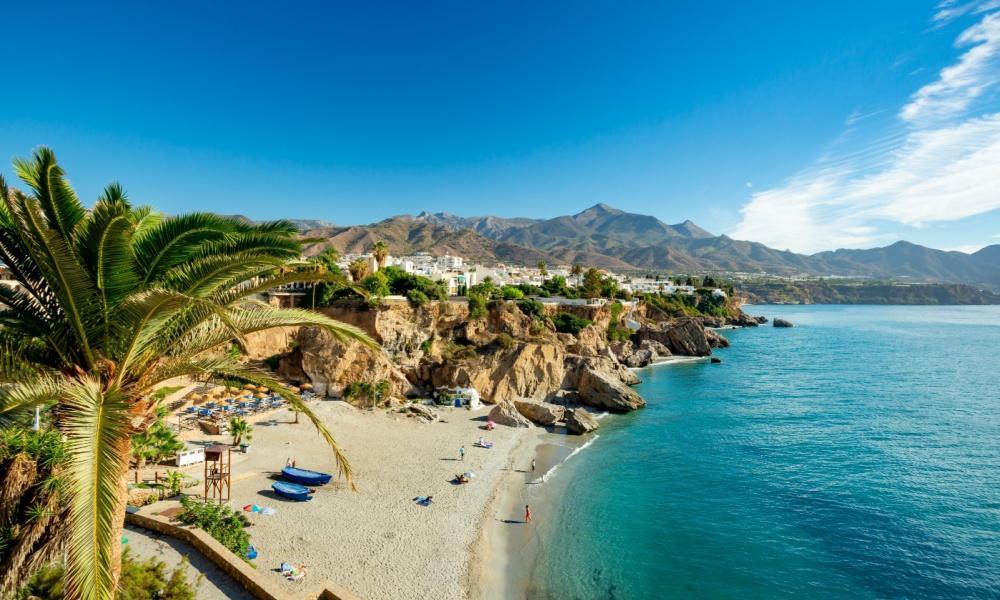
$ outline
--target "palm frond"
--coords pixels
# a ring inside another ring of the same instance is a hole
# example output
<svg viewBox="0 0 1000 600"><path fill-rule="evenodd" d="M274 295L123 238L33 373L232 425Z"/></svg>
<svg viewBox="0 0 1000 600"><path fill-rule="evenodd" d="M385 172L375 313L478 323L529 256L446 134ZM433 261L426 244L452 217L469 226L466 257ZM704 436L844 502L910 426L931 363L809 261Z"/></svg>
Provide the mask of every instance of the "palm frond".
<svg viewBox="0 0 1000 600"><path fill-rule="evenodd" d="M214 371L216 375L241 379L259 386L265 386L288 402L294 409L307 417L324 439L333 452L338 467L338 476L343 476L353 491L357 489L353 477L353 470L347 457L329 430L319 417L309 408L299 395L294 393L282 382L272 377L262 370L246 365L235 365L227 368L219 368Z"/></svg>
<svg viewBox="0 0 1000 600"><path fill-rule="evenodd" d="M229 305L239 300L280 286L303 282L324 283L347 286L351 285L344 276L335 274L317 267L316 265L304 265L291 271L284 269L272 270L258 275L258 276L225 289L216 296L216 300L223 305Z"/></svg>
<svg viewBox="0 0 1000 600"><path fill-rule="evenodd" d="M15 159L14 164L15 171L22 180L31 187L48 221L49 227L58 232L67 244L73 239L73 233L77 225L84 217L86 210L65 177L65 173L57 163L54 153L45 146L36 149L31 160Z"/></svg>
<svg viewBox="0 0 1000 600"><path fill-rule="evenodd" d="M44 376L12 384L0 385L0 427L8 427L15 424L30 422L36 407L42 407L56 402L60 399L61 381L53 377Z"/></svg>
<svg viewBox="0 0 1000 600"><path fill-rule="evenodd" d="M221 289L229 289L234 281L243 281L257 273L273 269L282 264L284 260L267 253L246 252L248 253L224 254L196 259L173 268L161 278L162 286L196 297L205 297L215 294Z"/></svg>
<svg viewBox="0 0 1000 600"><path fill-rule="evenodd" d="M129 441L129 417L125 400L117 388L103 390L99 381L85 377L65 386L60 428L67 435L68 474L70 482L70 522L71 530L66 577L66 584L71 596L89 599L114 598L121 543L116 535L124 512L124 480L122 476L126 471L130 454Z"/></svg>
<svg viewBox="0 0 1000 600"><path fill-rule="evenodd" d="M50 283L49 287L56 298L79 345L81 356L88 367L94 364L95 358L90 335L95 325L99 324L99 306L94 283L65 238L48 226L42 217L35 201L21 194L14 193L10 205L12 218L25 234L28 241L26 250L44 278Z"/></svg>
<svg viewBox="0 0 1000 600"><path fill-rule="evenodd" d="M107 324L111 315L127 294L137 287L138 275L135 269L131 243L134 226L130 206L122 199L123 193L119 188L110 187L104 193L112 198L99 200L89 215L80 223L76 240L77 252L94 278L101 304L102 321Z"/></svg>
<svg viewBox="0 0 1000 600"><path fill-rule="evenodd" d="M144 357L155 351L166 335L164 326L180 314L196 307L205 307L210 312L218 312L217 307L173 290L161 289L154 289L147 291L134 293L124 300L116 313L110 329L116 341L106 350L119 361L119 381L123 381L126 375L138 364L143 364Z"/></svg>
<svg viewBox="0 0 1000 600"><path fill-rule="evenodd" d="M266 305L247 309L234 309L229 311L229 323L225 324L210 319L192 331L187 335L164 348L164 353L173 356L192 356L216 347L233 339L232 329L238 331L244 336L251 333L282 327L297 327L308 326L321 328L329 332L338 340L347 343L355 341L373 349L378 349L379 345L359 328L330 318L319 313L298 309L276 309Z"/></svg>

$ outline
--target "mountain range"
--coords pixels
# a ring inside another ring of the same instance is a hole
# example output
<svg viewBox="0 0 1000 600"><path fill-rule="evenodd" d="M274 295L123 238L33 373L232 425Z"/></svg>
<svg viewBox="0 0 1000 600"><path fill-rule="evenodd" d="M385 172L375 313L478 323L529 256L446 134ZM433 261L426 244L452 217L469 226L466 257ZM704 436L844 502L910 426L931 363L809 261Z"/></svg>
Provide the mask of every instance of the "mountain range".
<svg viewBox="0 0 1000 600"><path fill-rule="evenodd" d="M533 265L542 260L552 264L579 264L620 271L658 271L679 274L714 272L765 273L784 276L827 276L906 279L910 280L969 283L994 288L1000 287L1000 245L989 246L973 254L933 249L903 241L885 247L861 250L843 249L808 255L774 249L756 242L735 240L725 235L716 236L690 221L669 225L652 216L629 213L602 203L574 215L543 219L491 217L463 217L445 213L427 213L395 216L370 225L303 227L305 237L322 240L307 247L307 254L316 254L329 245L345 253L366 253L378 239L385 241L395 255L425 252L436 254L452 253L483 264L503 262Z"/></svg>

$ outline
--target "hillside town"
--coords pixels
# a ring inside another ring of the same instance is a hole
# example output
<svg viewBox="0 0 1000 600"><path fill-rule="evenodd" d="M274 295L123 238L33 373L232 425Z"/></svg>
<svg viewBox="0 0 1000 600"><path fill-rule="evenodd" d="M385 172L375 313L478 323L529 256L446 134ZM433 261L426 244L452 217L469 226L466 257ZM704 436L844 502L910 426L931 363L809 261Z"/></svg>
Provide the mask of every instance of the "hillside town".
<svg viewBox="0 0 1000 600"><path fill-rule="evenodd" d="M422 276L445 284L449 296L464 296L468 289L487 280L499 286L511 286L528 285L540 287L549 279L559 277L574 285L578 285L583 275L583 267L576 269L568 265L547 266L543 263L533 267L500 263L494 266L471 263L462 257L448 254L437 256L424 252L411 255L399 256L386 255L382 267L396 267L408 274ZM636 276L601 270L600 275L615 281L618 289L629 294L659 293L665 295L677 294L694 295L696 288L693 281L686 278L676 279L658 276ZM375 253L347 254L339 257L336 264L345 273L350 272L350 266L360 261L367 265L366 273L374 273L381 267ZM310 288L310 284L298 283L271 292L276 295L304 295ZM725 290L715 288L712 293L717 297L726 298Z"/></svg>

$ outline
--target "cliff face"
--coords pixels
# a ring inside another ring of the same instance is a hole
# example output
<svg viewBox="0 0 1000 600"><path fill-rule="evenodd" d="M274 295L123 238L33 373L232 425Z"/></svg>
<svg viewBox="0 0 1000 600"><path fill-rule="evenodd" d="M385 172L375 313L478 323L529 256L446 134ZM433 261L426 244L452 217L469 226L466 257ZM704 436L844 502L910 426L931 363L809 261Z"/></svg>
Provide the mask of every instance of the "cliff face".
<svg viewBox="0 0 1000 600"><path fill-rule="evenodd" d="M440 387L470 386L476 388L485 402L498 403L519 399L535 402L575 403L617 412L633 410L646 404L630 387L639 381L629 367L642 367L661 357L675 355L708 356L713 348L729 344L723 337L705 327L702 318L679 318L643 309L627 311L614 310L608 305L545 305L543 320L524 314L514 302L493 302L485 318L470 320L466 302L433 302L423 307L413 307L408 302L391 301L374 310L346 304L323 309L326 315L358 326L382 344L383 352L372 351L355 344L343 344L320 330L305 328L294 333L295 346L281 358L279 371L292 378L310 379L319 391L338 396L352 382L387 380L394 397L428 395ZM575 334L554 332L551 319L559 312L569 312L592 323ZM609 342L609 330L624 331L631 320L642 325L628 340ZM273 349L281 340L268 338L264 348L255 351L257 356Z"/></svg>

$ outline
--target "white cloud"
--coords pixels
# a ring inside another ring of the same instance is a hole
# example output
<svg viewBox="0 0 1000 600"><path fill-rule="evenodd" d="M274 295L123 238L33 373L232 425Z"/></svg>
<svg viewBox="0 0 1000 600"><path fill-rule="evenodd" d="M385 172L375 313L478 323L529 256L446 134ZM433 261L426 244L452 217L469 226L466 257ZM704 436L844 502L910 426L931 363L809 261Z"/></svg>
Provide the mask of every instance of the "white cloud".
<svg viewBox="0 0 1000 600"><path fill-rule="evenodd" d="M907 121L916 122L949 118L961 114L988 89L1000 82L1000 12L985 16L978 24L963 32L955 42L958 47L972 46L960 58L957 63L942 70L937 80L920 88L900 112L901 118Z"/></svg>
<svg viewBox="0 0 1000 600"><path fill-rule="evenodd" d="M807 252L844 247L861 247L893 241L897 235L883 231L887 224L915 227L972 216L1000 208L1000 111L978 116L961 116L973 99L998 80L1000 69L988 70L983 65L984 55L1000 56L1000 13L987 16L959 36L959 44L977 44L960 57L955 65L942 70L937 81L920 89L900 112L902 131L889 135L845 158L823 157L815 167L791 177L783 186L754 193L750 202L741 209L742 220L731 235L738 239L751 239L779 248ZM855 112L848 124L854 126L861 114Z"/></svg>
<svg viewBox="0 0 1000 600"><path fill-rule="evenodd" d="M933 22L940 25L948 23L957 18L970 14L979 14L1000 8L1000 0L971 0L961 3L956 0L945 0L937 6L938 11L932 18Z"/></svg>

